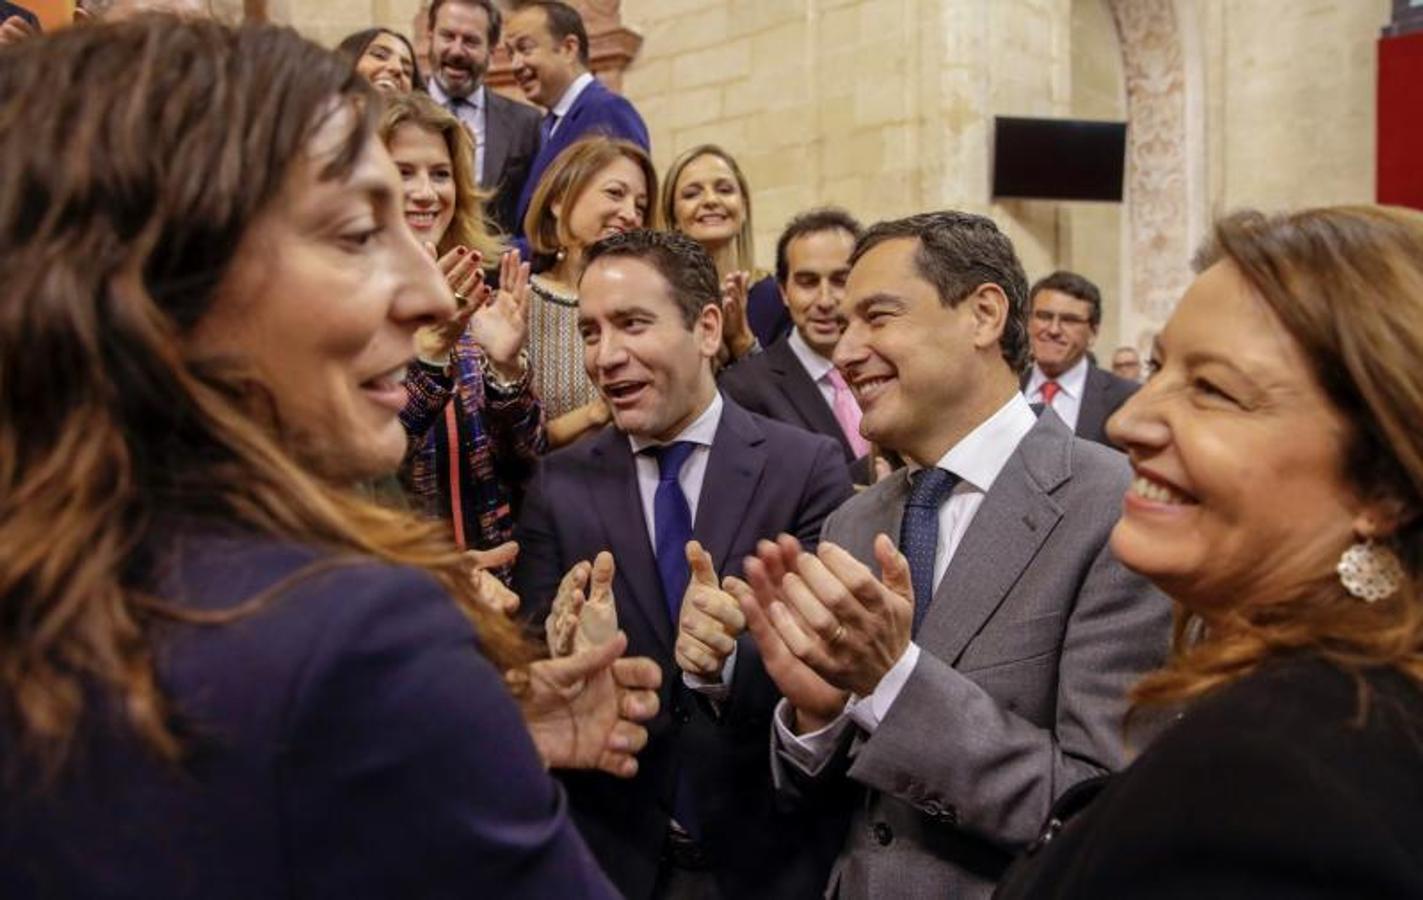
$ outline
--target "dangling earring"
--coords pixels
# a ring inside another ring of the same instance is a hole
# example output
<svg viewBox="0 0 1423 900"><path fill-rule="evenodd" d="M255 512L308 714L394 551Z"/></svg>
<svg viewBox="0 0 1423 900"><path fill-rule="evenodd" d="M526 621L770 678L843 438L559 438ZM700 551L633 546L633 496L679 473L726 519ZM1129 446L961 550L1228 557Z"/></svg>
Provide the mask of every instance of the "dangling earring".
<svg viewBox="0 0 1423 900"><path fill-rule="evenodd" d="M1368 603L1373 603L1391 596L1400 589L1404 576L1403 566L1396 554L1387 546L1376 543L1371 537L1355 543L1344 552L1336 567L1341 583L1349 594Z"/></svg>

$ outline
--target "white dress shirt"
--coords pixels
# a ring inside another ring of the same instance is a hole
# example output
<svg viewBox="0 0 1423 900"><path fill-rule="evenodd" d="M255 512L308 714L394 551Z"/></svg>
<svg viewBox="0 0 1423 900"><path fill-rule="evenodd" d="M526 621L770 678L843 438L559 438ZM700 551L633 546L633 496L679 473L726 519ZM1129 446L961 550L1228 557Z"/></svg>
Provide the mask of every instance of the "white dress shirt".
<svg viewBox="0 0 1423 900"><path fill-rule="evenodd" d="M833 363L815 351L805 342L798 329L792 329L788 341L789 346L795 356L814 383L830 409L834 410L834 388L829 379L829 373L835 369Z"/></svg>
<svg viewBox="0 0 1423 900"><path fill-rule="evenodd" d="M452 105L452 100L443 90L437 79L431 78L427 85L428 94L441 106L452 111L465 126L473 141L475 148L475 169L476 181L481 185L485 183L484 168L487 117L486 88L481 84L467 97Z"/></svg>
<svg viewBox="0 0 1423 900"><path fill-rule="evenodd" d="M1072 430L1076 430L1086 383L1089 362L1085 354L1074 366L1055 379L1051 379L1034 363L1024 394L1029 403L1042 403L1041 386L1049 380L1055 380L1060 388L1053 400L1051 407L1056 415Z"/></svg>
<svg viewBox="0 0 1423 900"><path fill-rule="evenodd" d="M959 483L939 511L939 532L934 564L934 587L936 591L958 547L989 490L1025 435L1032 429L1037 420L1023 395L1014 396L946 453L936 465L959 477ZM913 641L868 697L851 697L842 716L819 731L797 736L792 730L788 701L780 701L774 719L784 757L809 774L815 774L832 754L841 733L852 722L871 735L896 700L918 661L920 649ZM919 467L910 465L911 472Z"/></svg>
<svg viewBox="0 0 1423 900"><path fill-rule="evenodd" d="M569 111L583 91L592 84L594 77L591 73L585 72L577 77L569 86L553 107L549 111L556 118L550 133L550 138L562 124Z"/></svg>

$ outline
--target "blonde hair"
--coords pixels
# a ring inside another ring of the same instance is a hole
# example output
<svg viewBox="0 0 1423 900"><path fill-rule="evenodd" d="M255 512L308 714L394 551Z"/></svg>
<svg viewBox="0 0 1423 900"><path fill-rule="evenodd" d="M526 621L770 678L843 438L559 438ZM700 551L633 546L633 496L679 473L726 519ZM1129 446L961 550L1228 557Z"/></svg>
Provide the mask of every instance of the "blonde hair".
<svg viewBox="0 0 1423 900"><path fill-rule="evenodd" d="M1385 541L1402 559L1406 575L1401 591L1372 605L1350 596L1332 575L1304 588L1292 602L1272 605L1241 605L1208 619L1178 607L1171 660L1133 688L1133 700L1139 704L1182 703L1248 674L1265 660L1290 651L1311 651L1356 674L1369 667L1391 666L1423 685L1423 608L1420 604L1419 579L1423 553L1423 431L1423 378L1417 365L1423 357L1423 214L1399 209L1362 206L1318 209L1271 217L1247 211L1218 222L1211 242L1196 260L1198 270L1226 260L1268 305L1303 352L1329 401L1353 427L1345 442L1341 474L1363 500L1396 503L1403 512L1398 530Z"/></svg>
<svg viewBox="0 0 1423 900"><path fill-rule="evenodd" d="M590 136L575 142L560 153L544 172L533 194L523 222L524 234L534 255L548 258L571 245L574 240L567 227L568 214L587 189L595 176L620 157L626 158L638 165L646 181L649 198L656 197L657 175L651 159L641 147L628 141L600 136ZM649 202L649 208L644 218L643 228L657 229L656 212ZM565 210L561 219L553 214L552 208L557 202Z"/></svg>
<svg viewBox="0 0 1423 900"><path fill-rule="evenodd" d="M457 246L464 246L481 252L487 267L496 266L504 247L498 236L498 229L484 216L484 203L493 195L479 188L475 167L473 142L464 126L456 117L425 94L414 92L387 97L377 130L382 143L389 147L397 131L403 126L410 125L442 137L450 157L454 179L456 200L453 220L436 248L442 254Z"/></svg>
<svg viewBox="0 0 1423 900"><path fill-rule="evenodd" d="M736 239L736 270L755 272L754 237L751 194L748 182L737 162L727 151L715 144L704 144L692 148L678 157L669 168L664 184L659 206L669 230L680 231L676 218L676 197L677 183L683 170L693 161L703 156L715 156L724 161L732 171L741 194L744 213L741 228Z"/></svg>

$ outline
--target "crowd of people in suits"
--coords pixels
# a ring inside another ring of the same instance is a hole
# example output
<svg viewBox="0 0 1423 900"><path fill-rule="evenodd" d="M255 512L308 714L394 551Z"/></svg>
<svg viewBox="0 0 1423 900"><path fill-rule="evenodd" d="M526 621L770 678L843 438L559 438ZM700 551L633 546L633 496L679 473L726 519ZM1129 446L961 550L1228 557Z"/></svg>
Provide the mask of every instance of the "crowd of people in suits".
<svg viewBox="0 0 1423 900"><path fill-rule="evenodd" d="M1029 279L1010 240L990 217L945 209L866 225L834 205L798 213L781 230L771 272L755 267L751 186L731 152L712 144L689 148L659 178L642 117L589 71L589 40L577 10L565 3L434 0L428 59L386 28L354 33L333 53L275 26L224 27L199 16L131 16L145 0L84 4L91 25L48 36L0 23L0 595L0 879L6 896L783 897L1415 896L1423 892L1423 598L1423 379L1423 214L1373 206L1222 218L1146 363L1128 346L1096 365L1101 291L1073 271ZM493 48L504 47L525 104L484 84Z"/></svg>

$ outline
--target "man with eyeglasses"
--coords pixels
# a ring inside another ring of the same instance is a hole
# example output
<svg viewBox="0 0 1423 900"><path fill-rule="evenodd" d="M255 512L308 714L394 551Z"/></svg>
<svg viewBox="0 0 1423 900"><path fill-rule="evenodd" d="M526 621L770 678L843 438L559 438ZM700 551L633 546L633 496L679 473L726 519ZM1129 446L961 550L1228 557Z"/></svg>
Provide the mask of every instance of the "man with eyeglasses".
<svg viewBox="0 0 1423 900"><path fill-rule="evenodd" d="M1029 330L1033 364L1023 379L1023 391L1030 403L1044 410L1049 408L1082 438L1110 445L1104 423L1140 386L1097 367L1088 354L1097 334L1102 312L1099 288L1079 274L1059 270L1038 281L1031 289Z"/></svg>

